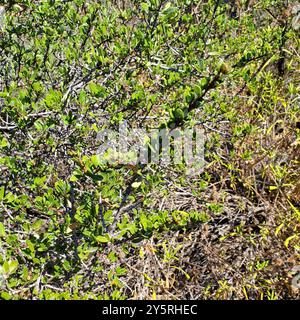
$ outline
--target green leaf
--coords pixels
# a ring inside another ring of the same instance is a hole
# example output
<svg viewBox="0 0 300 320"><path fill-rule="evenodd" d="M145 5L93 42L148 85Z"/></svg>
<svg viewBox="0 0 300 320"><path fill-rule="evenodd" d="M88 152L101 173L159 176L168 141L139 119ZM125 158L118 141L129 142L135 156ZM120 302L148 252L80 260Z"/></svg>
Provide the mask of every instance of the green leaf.
<svg viewBox="0 0 300 320"><path fill-rule="evenodd" d="M2 201L4 197L5 189L5 187L3 186L1 187L0 188L0 201Z"/></svg>
<svg viewBox="0 0 300 320"><path fill-rule="evenodd" d="M119 266L116 268L116 274L119 276L125 275L127 271L127 269L125 268L123 268Z"/></svg>
<svg viewBox="0 0 300 320"><path fill-rule="evenodd" d="M3 263L2 270L3 275L7 278L17 270L18 266L18 261L16 260L12 260L10 261L6 261Z"/></svg>
<svg viewBox="0 0 300 320"><path fill-rule="evenodd" d="M0 147L3 148L9 146L8 140L6 138L2 138L1 142L0 143Z"/></svg>
<svg viewBox="0 0 300 320"><path fill-rule="evenodd" d="M0 222L0 237L5 237L6 235L5 229L4 225Z"/></svg>
<svg viewBox="0 0 300 320"><path fill-rule="evenodd" d="M144 2L142 2L141 5L142 12L143 11L147 12L149 8L149 4Z"/></svg>
<svg viewBox="0 0 300 320"><path fill-rule="evenodd" d="M287 238L284 242L285 247L288 248L290 241L296 238L298 236L295 234Z"/></svg>
<svg viewBox="0 0 300 320"><path fill-rule="evenodd" d="M298 210L288 199L288 202L293 210L293 211L297 216L299 220L300 218L300 210Z"/></svg>
<svg viewBox="0 0 300 320"><path fill-rule="evenodd" d="M9 274L9 262L5 261L2 266L2 273L7 277Z"/></svg>
<svg viewBox="0 0 300 320"><path fill-rule="evenodd" d="M141 182L134 182L133 184L132 182L132 187L135 188L139 188L141 184Z"/></svg>
<svg viewBox="0 0 300 320"><path fill-rule="evenodd" d="M169 18L175 15L176 15L176 13L180 10L176 7L172 7L171 4L171 2L168 2L165 6L163 10L162 9L162 13L165 17Z"/></svg>
<svg viewBox="0 0 300 320"><path fill-rule="evenodd" d="M100 236L102 235L96 237L96 241L102 243L108 243L110 239L109 239L108 235L107 237L105 236Z"/></svg>
<svg viewBox="0 0 300 320"><path fill-rule="evenodd" d="M147 218L143 213L140 217L140 222L144 230L147 230L148 226L148 220Z"/></svg>
<svg viewBox="0 0 300 320"><path fill-rule="evenodd" d="M185 116L184 113L184 111L182 109L178 108L174 110L173 114L175 119L179 120L183 120Z"/></svg>
<svg viewBox="0 0 300 320"><path fill-rule="evenodd" d="M197 95L199 98L202 94L202 87L198 85L195 85L194 89L196 94L197 94Z"/></svg>
<svg viewBox="0 0 300 320"><path fill-rule="evenodd" d="M13 260L9 262L9 273L10 275L16 272L17 269L19 264L17 260Z"/></svg>
<svg viewBox="0 0 300 320"><path fill-rule="evenodd" d="M33 243L28 239L27 238L26 243L27 245L32 254L34 255L35 251L35 249Z"/></svg>
<svg viewBox="0 0 300 320"><path fill-rule="evenodd" d="M40 230L41 228L44 224L43 220L39 220L35 221L32 225L32 229L35 230Z"/></svg>
<svg viewBox="0 0 300 320"><path fill-rule="evenodd" d="M74 175L73 174L70 178L71 183L72 182L75 182L79 179Z"/></svg>
<svg viewBox="0 0 300 320"><path fill-rule="evenodd" d="M5 300L11 300L11 295L9 293L5 292L1 292L1 298Z"/></svg>
<svg viewBox="0 0 300 320"><path fill-rule="evenodd" d="M209 82L207 78L202 78L199 82L200 85L203 90L207 85L208 83Z"/></svg>
<svg viewBox="0 0 300 320"><path fill-rule="evenodd" d="M94 155L91 157L91 161L94 166L98 166L102 164L102 161L100 155Z"/></svg>
<svg viewBox="0 0 300 320"><path fill-rule="evenodd" d="M89 89L92 94L97 97L102 97L105 92L105 89L100 85L96 83L92 82L89 85Z"/></svg>
<svg viewBox="0 0 300 320"><path fill-rule="evenodd" d="M43 186L47 178L46 176L42 177L38 177L34 178L34 185L39 186Z"/></svg>
<svg viewBox="0 0 300 320"><path fill-rule="evenodd" d="M269 186L269 190L271 191L276 190L279 188L276 186Z"/></svg>

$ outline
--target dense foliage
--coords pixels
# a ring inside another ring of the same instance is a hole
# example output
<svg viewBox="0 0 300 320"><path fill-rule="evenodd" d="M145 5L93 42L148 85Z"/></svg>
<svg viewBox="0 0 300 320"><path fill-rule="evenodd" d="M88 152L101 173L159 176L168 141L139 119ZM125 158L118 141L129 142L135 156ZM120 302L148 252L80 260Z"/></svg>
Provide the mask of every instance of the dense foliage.
<svg viewBox="0 0 300 320"><path fill-rule="evenodd" d="M113 299L136 298L270 299L299 297L299 292L291 287L292 269L299 264L300 178L299 21L300 8L297 2L288 0L173 0L73 1L51 0L29 1L4 1L5 14L0 33L0 292L2 299ZM134 128L201 126L205 132L205 169L194 176L187 176L184 165L168 166L150 163L146 165L103 164L96 155L99 144L97 134L104 129L116 129L125 120Z"/></svg>

